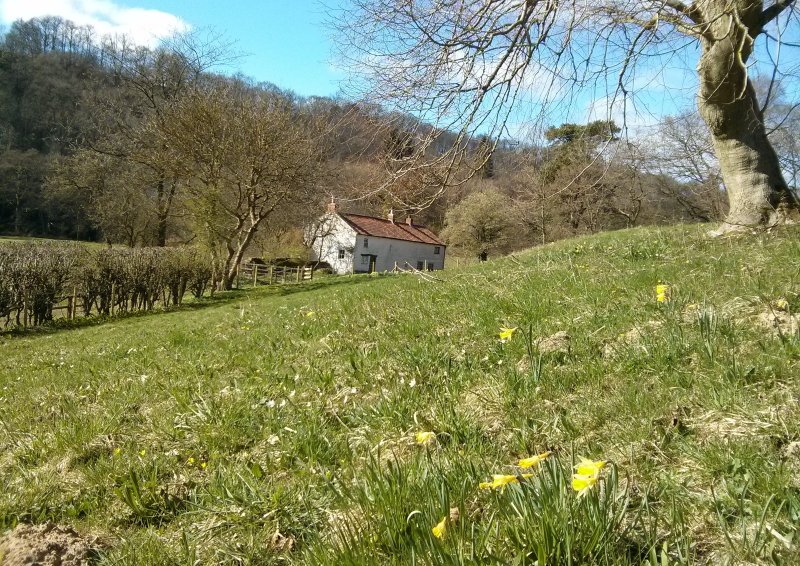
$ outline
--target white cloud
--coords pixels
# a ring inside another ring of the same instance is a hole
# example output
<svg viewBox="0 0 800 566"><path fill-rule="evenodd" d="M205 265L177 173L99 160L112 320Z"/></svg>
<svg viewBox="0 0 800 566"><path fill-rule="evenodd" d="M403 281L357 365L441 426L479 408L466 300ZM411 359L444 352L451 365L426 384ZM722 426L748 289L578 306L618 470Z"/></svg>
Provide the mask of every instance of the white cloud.
<svg viewBox="0 0 800 566"><path fill-rule="evenodd" d="M19 19L25 20L45 16L58 16L80 25L91 25L99 37L107 35L126 35L137 44L153 47L163 38L175 32L187 31L190 27L187 22L172 14L157 10L125 7L111 0L0 0L0 22L7 24Z"/></svg>

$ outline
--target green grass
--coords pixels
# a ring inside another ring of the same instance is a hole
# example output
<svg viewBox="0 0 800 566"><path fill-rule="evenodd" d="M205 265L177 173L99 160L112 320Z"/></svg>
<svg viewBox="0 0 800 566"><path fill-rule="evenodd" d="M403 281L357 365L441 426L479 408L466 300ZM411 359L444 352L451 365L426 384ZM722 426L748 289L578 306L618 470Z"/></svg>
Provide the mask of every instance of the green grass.
<svg viewBox="0 0 800 566"><path fill-rule="evenodd" d="M29 244L78 244L83 247L93 249L107 248L109 244L102 242L97 242L81 240L61 239L45 238L26 236L0 236L0 247L8 245ZM128 248L123 244L114 244L115 248Z"/></svg>
<svg viewBox="0 0 800 566"><path fill-rule="evenodd" d="M758 321L785 299L790 312L800 311L800 229L728 239L710 239L697 226L624 231L557 243L479 266L436 274L437 282L409 275L330 278L305 286L262 288L240 292L199 308L108 321L104 324L0 339L0 528L21 522L59 521L101 538L103 564L535 564L791 564L800 562L796 531L800 518L800 338L796 331L769 332ZM609 461L596 486L581 498L570 487L572 467L580 455ZM554 452L530 477L496 491L478 488L494 474L518 474L517 459L547 450ZM541 352L537 340L563 330L571 336L569 352ZM659 280L670 285L670 301L657 304L654 289ZM430 529L457 508L441 541ZM435 431L436 441L422 447L413 440L417 431ZM497 340L500 327L519 328L507 344Z"/></svg>

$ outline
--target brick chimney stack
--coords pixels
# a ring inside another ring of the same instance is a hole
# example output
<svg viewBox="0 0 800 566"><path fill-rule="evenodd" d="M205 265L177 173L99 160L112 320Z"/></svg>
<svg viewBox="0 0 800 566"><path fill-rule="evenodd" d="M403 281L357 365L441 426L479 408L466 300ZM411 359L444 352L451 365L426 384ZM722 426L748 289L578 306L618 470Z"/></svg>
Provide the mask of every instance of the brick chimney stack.
<svg viewBox="0 0 800 566"><path fill-rule="evenodd" d="M412 226L412 218L409 214L406 218L405 223L410 226Z"/></svg>
<svg viewBox="0 0 800 566"><path fill-rule="evenodd" d="M390 223L394 223L394 218L393 209L390 209L389 214L388 212L387 218Z"/></svg>
<svg viewBox="0 0 800 566"><path fill-rule="evenodd" d="M331 198L331 202L327 204L327 212L330 213L336 213L337 211L337 205L334 200L332 196Z"/></svg>

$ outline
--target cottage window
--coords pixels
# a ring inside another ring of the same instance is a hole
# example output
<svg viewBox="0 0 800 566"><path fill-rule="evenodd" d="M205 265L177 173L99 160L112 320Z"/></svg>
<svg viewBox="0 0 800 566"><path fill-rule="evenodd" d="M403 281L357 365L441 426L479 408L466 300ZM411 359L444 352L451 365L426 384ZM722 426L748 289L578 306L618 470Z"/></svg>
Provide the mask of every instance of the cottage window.
<svg viewBox="0 0 800 566"><path fill-rule="evenodd" d="M365 237L364 240L364 244L363 246L365 249L368 248L368 238Z"/></svg>
<svg viewBox="0 0 800 566"><path fill-rule="evenodd" d="M342 248L340 248L338 252L338 258L341 259L345 259L345 250Z"/></svg>
<svg viewBox="0 0 800 566"><path fill-rule="evenodd" d="M424 262L422 261L418 261L417 264L417 270L423 270L424 266Z"/></svg>
<svg viewBox="0 0 800 566"><path fill-rule="evenodd" d="M364 265L368 265L370 261L370 255L364 254L362 254L361 257L361 264Z"/></svg>
<svg viewBox="0 0 800 566"><path fill-rule="evenodd" d="M434 248L434 255L439 255L440 253L440 248L441 247L437 246L435 247Z"/></svg>

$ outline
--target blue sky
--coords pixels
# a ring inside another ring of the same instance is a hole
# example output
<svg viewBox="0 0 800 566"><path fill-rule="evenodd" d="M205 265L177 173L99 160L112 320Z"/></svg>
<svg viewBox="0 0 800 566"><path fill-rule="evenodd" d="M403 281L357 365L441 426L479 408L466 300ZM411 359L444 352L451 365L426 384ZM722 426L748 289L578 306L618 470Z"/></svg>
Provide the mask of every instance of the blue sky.
<svg viewBox="0 0 800 566"><path fill-rule="evenodd" d="M301 95L334 95L344 74L337 73L331 63L329 32L325 27L326 14L324 6L316 0L235 0L231 2L221 2L217 0L148 0L135 2L138 6L155 8L177 15L195 28L212 27L236 42L236 48L247 55L236 65L244 74L294 91Z"/></svg>
<svg viewBox="0 0 800 566"><path fill-rule="evenodd" d="M211 28L236 42L235 49L247 55L235 63L235 69L260 81L268 81L302 95L330 96L337 93L339 81L345 77L332 66L330 31L325 27L326 9L319 0L235 0L226 2L217 0L0 0L0 23L8 26L12 21L46 15L58 15L81 24L91 24L101 33L124 32L137 38L140 42L152 44L160 36L166 35L171 28L188 26L193 29ZM328 6L338 4L333 0L325 0Z"/></svg>

